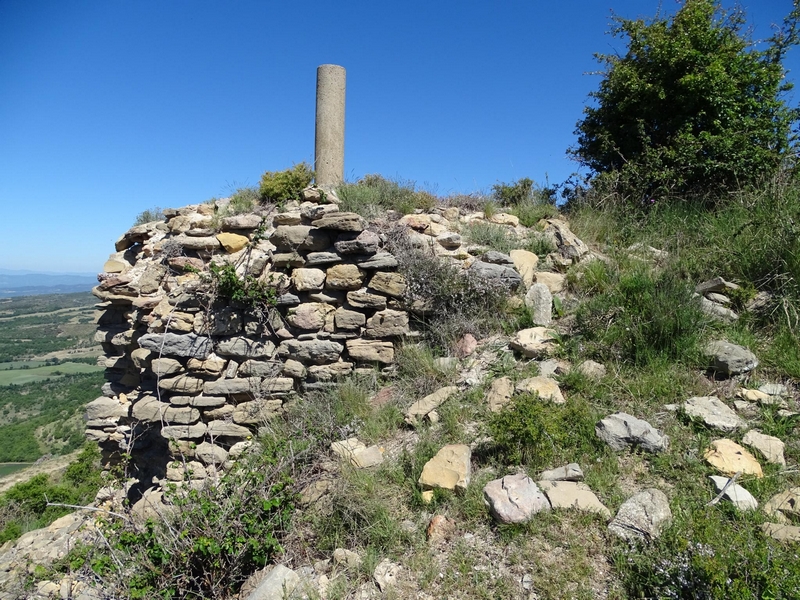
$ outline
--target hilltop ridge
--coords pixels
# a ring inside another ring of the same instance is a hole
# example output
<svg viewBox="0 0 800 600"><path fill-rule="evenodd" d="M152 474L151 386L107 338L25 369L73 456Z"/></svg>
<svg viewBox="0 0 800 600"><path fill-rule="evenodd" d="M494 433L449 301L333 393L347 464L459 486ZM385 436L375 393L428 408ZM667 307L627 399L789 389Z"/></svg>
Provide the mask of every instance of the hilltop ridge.
<svg viewBox="0 0 800 600"><path fill-rule="evenodd" d="M165 220L136 226L122 236L95 293L105 302L97 339L105 346L108 382L87 412L90 436L104 446L106 460L120 458L139 483L127 486L130 512L120 492L104 491L98 506L131 515L125 545L113 545L116 557L147 567L138 579L122 578L114 566L102 567L103 593L162 593L180 574L175 596L191 593L253 600L293 588L297 597L545 598L711 597L791 597L800 586L793 547L798 536L793 504L797 491L798 352L791 344L791 326L773 308L794 298L779 280L750 280L758 260L728 262L725 252L745 238L714 246L734 224L730 214L707 215L687 245L689 216L647 214L638 221L609 210L575 205L567 216L533 194L505 207L472 197L444 199L376 178L325 195L308 188L304 201L254 205L230 215L231 200L165 212ZM772 219L797 209L795 187L758 201ZM50 575L38 585L88 589L92 561L70 575ZM149 516L184 534L179 541L157 527L149 533L139 523ZM93 545L90 526L80 534L94 562L107 551ZM7 581L24 552L18 547L4 555ZM209 539L220 546L212 565L202 558ZM152 544L171 558L154 569ZM28 546L45 534L34 532L23 538ZM776 221L759 224L778 232Z"/></svg>

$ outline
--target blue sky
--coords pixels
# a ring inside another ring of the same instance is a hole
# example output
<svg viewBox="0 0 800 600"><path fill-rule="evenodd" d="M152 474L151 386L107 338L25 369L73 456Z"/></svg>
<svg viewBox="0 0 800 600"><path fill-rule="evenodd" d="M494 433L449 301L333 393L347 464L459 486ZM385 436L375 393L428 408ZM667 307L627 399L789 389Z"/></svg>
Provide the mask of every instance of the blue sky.
<svg viewBox="0 0 800 600"><path fill-rule="evenodd" d="M560 183L578 166L565 156L589 92L597 87L601 77L585 74L598 68L592 53L625 48L607 34L612 10L623 17L653 16L661 3L657 0L497 0L300 2L235 0L0 0L0 247L0 268L74 272L98 272L116 240L145 208L181 206L228 194L236 186L257 184L262 172L313 160L316 67L331 62L347 68L345 172L350 181L370 172L405 178L440 194L488 190L493 183L526 177ZM770 36L770 26L791 10L791 0L743 0L756 39ZM794 48L787 63L792 81L800 71L800 57ZM672 13L679 4L664 0L662 10Z"/></svg>

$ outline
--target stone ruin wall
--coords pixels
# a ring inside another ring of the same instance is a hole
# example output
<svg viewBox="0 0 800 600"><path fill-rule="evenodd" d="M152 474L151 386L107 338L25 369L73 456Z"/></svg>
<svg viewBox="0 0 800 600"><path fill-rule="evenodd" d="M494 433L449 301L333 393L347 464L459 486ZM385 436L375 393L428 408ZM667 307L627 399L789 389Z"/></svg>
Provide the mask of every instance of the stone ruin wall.
<svg viewBox="0 0 800 600"><path fill-rule="evenodd" d="M147 485L154 477L183 481L184 469L171 474L169 464L176 459L190 462L192 476L198 484L240 454L257 427L282 411L299 394L333 385L336 378L364 369L371 373L376 365L391 370L397 341L413 333L409 327L409 315L402 301L406 282L396 270L398 260L384 248L386 237L357 214L342 212L314 187L304 191L305 202L289 203L282 212L264 206L256 212L225 217L227 200L164 211L165 220L134 226L118 240L93 293L101 300L96 339L103 346L106 379L101 396L87 406L87 437L98 442L108 463L130 453L129 473ZM465 220L454 207L400 218L414 244L425 245L483 275L530 286L538 257L520 249L511 261L505 254L499 260L475 259L462 244L457 225ZM239 277L251 276L278 289L275 308L242 306L213 297L209 265L234 264ZM549 233L561 250L552 260L569 265L568 255L587 251L559 237L560 223L552 219ZM515 217L499 213L491 219L512 229L521 229Z"/></svg>

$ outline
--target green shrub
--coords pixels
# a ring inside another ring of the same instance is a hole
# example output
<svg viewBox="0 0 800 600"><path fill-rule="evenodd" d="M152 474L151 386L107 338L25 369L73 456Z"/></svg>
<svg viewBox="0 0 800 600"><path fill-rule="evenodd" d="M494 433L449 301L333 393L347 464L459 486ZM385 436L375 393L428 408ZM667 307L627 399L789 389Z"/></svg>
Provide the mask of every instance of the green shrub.
<svg viewBox="0 0 800 600"><path fill-rule="evenodd" d="M594 432L595 424L599 417L586 402L579 399L569 399L563 406L541 399L535 394L521 394L513 399L512 403L499 412L492 415L488 422L488 428L491 435L494 455L501 464L524 464L532 472L563 463L574 462L582 455L593 456L602 448Z"/></svg>
<svg viewBox="0 0 800 600"><path fill-rule="evenodd" d="M513 206L510 212L519 218L520 224L526 227L534 227L542 219L558 217L559 213L555 205L548 202L539 202L531 200L525 200Z"/></svg>
<svg viewBox="0 0 800 600"><path fill-rule="evenodd" d="M520 207L520 205L541 206L549 205L554 208L556 200L556 193L558 186L539 186L534 181L529 178L522 178L517 181L509 184L500 182L492 186L493 198L502 206Z"/></svg>
<svg viewBox="0 0 800 600"><path fill-rule="evenodd" d="M316 439L324 447L335 441L348 438L359 433L364 423L371 415L372 409L368 401L370 389L360 378L348 377L329 388L308 393L293 414L293 421L297 421L298 427L306 432L307 436Z"/></svg>
<svg viewBox="0 0 800 600"><path fill-rule="evenodd" d="M451 375L436 366L436 356L430 346L424 343L418 344L407 343L400 346L396 354L395 361L397 368L399 381L398 386L407 388L410 396L416 399L425 396L450 383Z"/></svg>
<svg viewBox="0 0 800 600"><path fill-rule="evenodd" d="M509 184L503 183L498 183L492 186L493 196L502 206L509 206L519 204L530 199L533 192L534 181L529 178L522 178L517 181Z"/></svg>
<svg viewBox="0 0 800 600"><path fill-rule="evenodd" d="M157 207L151 209L147 209L138 214L134 222L134 226L148 223L156 221L161 221L165 218L161 208Z"/></svg>
<svg viewBox="0 0 800 600"><path fill-rule="evenodd" d="M615 568L620 575L629 597L692 600L754 600L764 598L786 599L795 598L800 587L800 565L791 546L783 546L765 536L758 527L763 518L756 510L738 514L734 508L720 504L709 508L689 498L690 494L683 494L687 499L676 501L672 509L676 522L651 545L635 548L619 544L613 556Z"/></svg>
<svg viewBox="0 0 800 600"><path fill-rule="evenodd" d="M744 30L746 20L742 11L724 12L716 0L687 0L672 18L657 17L648 21L614 17L613 36L627 38L627 53L596 55L604 67L599 90L590 94L594 101L577 127L578 145L569 151L580 163L599 175L594 182L619 191L630 200L650 204L668 196L683 202L691 192L710 202L728 199L711 193L763 181L793 160L795 136L792 127L798 112L787 105L782 96L790 87L782 61L789 48L799 42L797 27L800 10L795 8L763 49L757 49Z"/></svg>
<svg viewBox="0 0 800 600"><path fill-rule="evenodd" d="M165 514L163 522L150 520L143 526L116 520L105 527L107 545L88 550L80 547L60 564L61 569L84 570L102 578L115 592L114 597L147 598L220 598L236 592L250 574L266 565L281 549L280 540L287 530L294 508L291 473L294 463L287 436L262 438L262 452L254 452L240 459L236 467L224 474L217 485L208 485L200 489L168 489L166 494L175 509Z"/></svg>
<svg viewBox="0 0 800 600"><path fill-rule="evenodd" d="M312 524L318 545L317 549L327 554L340 547L364 549L382 555L392 552L399 552L408 546L410 535L402 528L399 520L392 509L397 500L396 490L379 480L379 474L344 468L340 481L330 498L330 511L323 515L317 515Z"/></svg>
<svg viewBox="0 0 800 600"><path fill-rule="evenodd" d="M575 292L591 296L605 293L611 287L615 277L610 266L605 261L592 261L587 264L573 267L567 272L567 281L571 289Z"/></svg>
<svg viewBox="0 0 800 600"><path fill-rule="evenodd" d="M235 264L221 264L211 263L209 268L215 295L227 301L247 306L261 305L270 307L275 306L277 295L276 289L250 275L241 277L237 274Z"/></svg>
<svg viewBox="0 0 800 600"><path fill-rule="evenodd" d="M408 181L387 179L380 175L374 174L365 176L356 183L343 183L337 189L341 210L351 212L355 212L369 218L389 210L393 210L403 214L410 214L416 209L431 210L437 203L437 198L428 192L417 190L414 183Z"/></svg>
<svg viewBox="0 0 800 600"><path fill-rule="evenodd" d="M551 253L556 251L557 247L551 238L542 234L539 232L530 232L527 241L524 246L525 249L537 255L540 259L544 259Z"/></svg>
<svg viewBox="0 0 800 600"><path fill-rule="evenodd" d="M273 172L267 171L262 175L259 188L261 200L279 203L300 199L302 190L310 184L314 177L314 171L307 163L302 162L287 170Z"/></svg>
<svg viewBox="0 0 800 600"><path fill-rule="evenodd" d="M258 188L254 187L240 187L230 197L230 201L226 211L226 216L241 214L251 212L258 206L260 198L260 193Z"/></svg>

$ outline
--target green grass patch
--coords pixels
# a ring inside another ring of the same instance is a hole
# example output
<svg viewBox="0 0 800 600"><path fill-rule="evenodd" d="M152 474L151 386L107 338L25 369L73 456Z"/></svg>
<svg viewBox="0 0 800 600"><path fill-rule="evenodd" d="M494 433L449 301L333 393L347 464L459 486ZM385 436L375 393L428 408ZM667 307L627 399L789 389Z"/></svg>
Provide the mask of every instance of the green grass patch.
<svg viewBox="0 0 800 600"><path fill-rule="evenodd" d="M519 218L520 224L526 227L535 227L540 220L556 217L560 214L555 205L550 203L527 200L515 205L510 212Z"/></svg>
<svg viewBox="0 0 800 600"><path fill-rule="evenodd" d="M0 362L0 371L4 370L25 369L29 369L39 367L50 364L47 360L22 360L20 361Z"/></svg>
<svg viewBox="0 0 800 600"><path fill-rule="evenodd" d="M387 179L380 175L366 175L356 183L343 183L336 190L340 200L340 209L344 211L355 212L367 218L376 216L388 210L393 210L403 214L408 214L417 209L429 210L437 204L437 198L431 193L416 189L416 183L399 179Z"/></svg>
<svg viewBox="0 0 800 600"><path fill-rule="evenodd" d="M12 474L25 468L34 463L24 462L14 462L12 463L0 463L0 478L4 477L8 475Z"/></svg>
<svg viewBox="0 0 800 600"><path fill-rule="evenodd" d="M701 312L698 300L692 296L692 287L673 272L655 272L643 265L628 270L617 271L608 266L592 268L600 272L588 283L600 292L581 305L577 312L577 343L585 345L585 356L601 360L620 360L639 366L644 366L661 360L671 360L691 364L699 361L698 349L709 319ZM604 268L607 272L600 276Z"/></svg>
<svg viewBox="0 0 800 600"><path fill-rule="evenodd" d="M99 366L79 363L67 362L56 365L48 365L28 369L8 370L0 369L0 387L12 385L21 385L53 379L69 375L91 373L98 373L104 371L104 368Z"/></svg>
<svg viewBox="0 0 800 600"><path fill-rule="evenodd" d="M580 458L595 457L603 452L604 448L595 435L594 428L599 416L588 403L579 399L570 399L561 406L539 398L537 394L521 394L513 399L512 403L499 412L492 415L487 424L492 437L491 452L499 463L505 465L525 464L532 473L548 468L576 461Z"/></svg>

